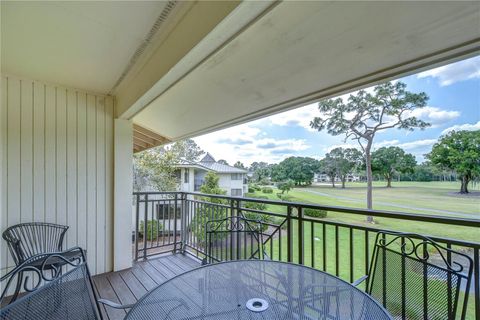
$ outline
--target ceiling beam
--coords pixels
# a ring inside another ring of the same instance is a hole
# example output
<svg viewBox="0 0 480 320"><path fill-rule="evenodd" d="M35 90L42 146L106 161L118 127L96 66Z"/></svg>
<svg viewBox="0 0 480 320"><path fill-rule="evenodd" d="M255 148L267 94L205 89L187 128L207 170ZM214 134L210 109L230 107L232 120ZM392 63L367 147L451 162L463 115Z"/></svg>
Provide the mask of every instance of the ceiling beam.
<svg viewBox="0 0 480 320"><path fill-rule="evenodd" d="M115 89L112 93L116 96L116 116L125 119L131 118L138 110L130 110L131 106L140 98L160 79L164 76L190 51L206 36L228 15L237 7L240 1L198 1L194 2L184 1L184 7L187 3L190 6L187 11L176 24L169 34L155 47L154 45L147 61L139 62L134 70L131 70L125 78Z"/></svg>
<svg viewBox="0 0 480 320"><path fill-rule="evenodd" d="M156 133L147 129L136 124L133 124L133 152L136 153L148 149L165 144L171 143L171 140Z"/></svg>

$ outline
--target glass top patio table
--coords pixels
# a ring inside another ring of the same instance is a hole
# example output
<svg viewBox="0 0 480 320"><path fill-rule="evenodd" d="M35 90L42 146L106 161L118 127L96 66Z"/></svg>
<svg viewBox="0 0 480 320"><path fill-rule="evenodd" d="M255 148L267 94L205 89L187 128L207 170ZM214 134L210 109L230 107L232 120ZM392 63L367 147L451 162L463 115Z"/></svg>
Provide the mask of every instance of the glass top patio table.
<svg viewBox="0 0 480 320"><path fill-rule="evenodd" d="M244 260L212 264L198 268L172 278L146 294L127 314L126 319L279 319L391 319L387 311L370 296L345 281L321 271L295 264L265 260Z"/></svg>

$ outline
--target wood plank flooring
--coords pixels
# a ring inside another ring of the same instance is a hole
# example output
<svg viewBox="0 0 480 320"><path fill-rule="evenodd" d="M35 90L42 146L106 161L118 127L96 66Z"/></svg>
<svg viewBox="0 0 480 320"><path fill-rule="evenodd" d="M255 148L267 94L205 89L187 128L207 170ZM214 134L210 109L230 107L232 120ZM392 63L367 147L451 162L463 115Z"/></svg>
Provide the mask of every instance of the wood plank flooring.
<svg viewBox="0 0 480 320"><path fill-rule="evenodd" d="M149 291L156 287L160 284L176 275L200 266L200 262L187 255L177 254L168 254L162 256L143 261L136 262L132 268L120 271L101 274L93 277L94 285L99 297L107 299L117 303L126 304L134 303ZM112 320L122 319L126 315L126 311L116 309L101 305L100 308L105 319Z"/></svg>

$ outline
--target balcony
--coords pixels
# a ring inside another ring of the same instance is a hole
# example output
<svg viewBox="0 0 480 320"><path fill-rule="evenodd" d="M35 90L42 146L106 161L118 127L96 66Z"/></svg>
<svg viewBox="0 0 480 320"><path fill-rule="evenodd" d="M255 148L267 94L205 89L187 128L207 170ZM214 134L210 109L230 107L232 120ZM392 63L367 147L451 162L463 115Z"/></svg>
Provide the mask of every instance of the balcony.
<svg viewBox="0 0 480 320"><path fill-rule="evenodd" d="M159 254L174 253L183 253L184 255L174 255L167 259L191 257L197 263L207 256L202 235L205 231L202 224L218 216L218 211L227 216L244 216L262 221L267 227L262 231L264 249L270 259L301 264L327 272L350 282L368 273L376 234L380 231L395 231L419 233L419 230L431 230L426 235L438 243L462 252L471 257L474 262L474 278L469 295L467 319L479 318L480 298L479 254L480 243L452 238L434 236L435 226L444 225L463 230L473 236L480 226L479 220L372 210L365 210L342 207L334 207L291 202L273 201L261 199L232 197L194 193L135 193L136 205L136 222L133 252L136 261L148 261ZM167 204L180 210L180 219L158 219L153 208L159 204ZM366 217L371 216L383 222L376 224L354 222L350 223L336 219L336 215L346 215ZM328 217L317 218L304 214L311 209L328 212ZM399 228L394 229L383 227L386 221L402 222ZM251 203L265 204L266 210L252 209ZM230 259L228 247L225 251L225 258ZM201 214L205 219L195 219ZM450 261L451 257L447 254L446 259ZM465 287L461 293L465 295Z"/></svg>

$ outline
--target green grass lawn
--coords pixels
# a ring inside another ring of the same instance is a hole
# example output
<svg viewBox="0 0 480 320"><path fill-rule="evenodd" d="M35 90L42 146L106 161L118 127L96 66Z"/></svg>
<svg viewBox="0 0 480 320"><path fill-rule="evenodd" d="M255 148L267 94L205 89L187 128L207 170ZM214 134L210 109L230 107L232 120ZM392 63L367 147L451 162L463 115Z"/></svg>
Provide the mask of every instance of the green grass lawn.
<svg viewBox="0 0 480 320"><path fill-rule="evenodd" d="M458 195L459 183L445 182L420 183L416 182L393 182L393 188L385 188L383 182L375 183L374 194L374 209L434 215L480 218L480 197ZM334 226L325 226L325 238L323 238L323 224L305 222L303 235L304 243L304 264L335 274L348 281L358 278L366 273L365 264L366 260L365 251L365 234L361 231L354 231L352 241L354 247L350 248L350 233L348 228L338 228L338 243L335 242L336 236ZM375 225L367 223L364 216L329 211L326 220L414 233L479 242L479 230L474 228L408 221L388 218L375 218ZM365 208L365 200L366 187L364 183L348 183L346 189L332 188L327 185L297 188L289 192L290 201L332 206L341 206L357 208ZM287 261L287 239L283 230L282 237L274 239L272 243L267 245L267 252L274 259ZM299 253L297 224L294 220L292 237L293 247L293 261L298 262ZM279 200L277 195L278 189L271 194L266 194L258 191L249 195L267 197L273 200ZM285 206L269 205L266 210L272 212L286 214ZM473 319L474 300L471 296L467 319ZM374 234L369 238L369 260L373 248ZM478 190L478 185L469 189L473 191ZM338 249L338 264L335 256ZM350 253L353 257L353 264L350 260ZM349 273L352 265L353 276Z"/></svg>
<svg viewBox="0 0 480 320"><path fill-rule="evenodd" d="M480 219L480 196L463 196L456 194L459 184L451 182L398 182L393 184L393 188L385 188L383 182L376 182L373 193L374 209L411 213ZM313 186L295 189L289 192L292 201L329 206L339 206L357 208L366 208L365 200L366 188L365 183L348 183L346 189L334 188L327 186ZM423 223L386 218L375 218L375 227L408 232L414 232L433 236L453 238L478 242L480 240L479 231L474 228L457 226L453 227L447 225L428 223ZM327 220L370 226L365 220L365 216L333 212L329 212ZM276 189L270 194L266 194L258 191L252 196L263 196L273 200L279 200ZM285 207L270 205L266 210L278 213L286 213Z"/></svg>

